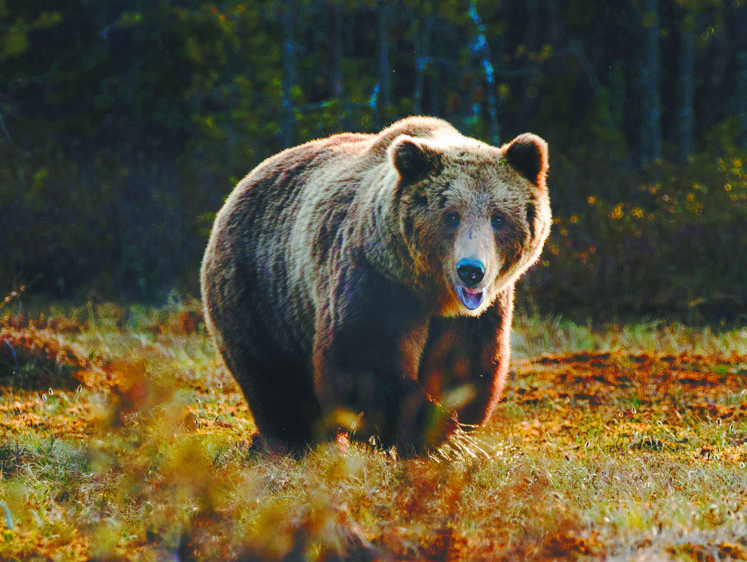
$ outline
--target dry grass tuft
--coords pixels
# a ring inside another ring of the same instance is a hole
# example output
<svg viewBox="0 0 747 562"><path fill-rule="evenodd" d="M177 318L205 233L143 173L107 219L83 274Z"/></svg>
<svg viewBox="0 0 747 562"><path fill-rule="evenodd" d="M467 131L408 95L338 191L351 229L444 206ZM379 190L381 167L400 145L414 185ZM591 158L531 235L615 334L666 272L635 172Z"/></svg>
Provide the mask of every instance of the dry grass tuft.
<svg viewBox="0 0 747 562"><path fill-rule="evenodd" d="M460 424L454 432L450 435L449 439L436 450L429 454L429 459L435 462L486 462L496 457L500 452L497 446L488 442L480 437L479 434L474 433L475 426L471 426L467 424Z"/></svg>

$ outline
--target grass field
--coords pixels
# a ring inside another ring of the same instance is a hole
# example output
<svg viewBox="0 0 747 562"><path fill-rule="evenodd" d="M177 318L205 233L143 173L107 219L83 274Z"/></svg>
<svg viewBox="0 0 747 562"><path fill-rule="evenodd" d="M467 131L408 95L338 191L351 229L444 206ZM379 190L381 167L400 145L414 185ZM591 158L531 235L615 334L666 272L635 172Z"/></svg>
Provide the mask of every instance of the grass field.
<svg viewBox="0 0 747 562"><path fill-rule="evenodd" d="M654 322L596 328L520 314L515 324L513 365L506 392L493 420L468 443L445 447L431 458L401 460L392 452L335 444L321 446L300 459L260 456L248 449L253 423L238 388L220 363L204 330L196 302L175 303L163 310L109 305L38 310L24 314L13 304L0 313L0 559L105 560L277 559L302 560L598 560L747 560L747 330L715 331Z"/></svg>

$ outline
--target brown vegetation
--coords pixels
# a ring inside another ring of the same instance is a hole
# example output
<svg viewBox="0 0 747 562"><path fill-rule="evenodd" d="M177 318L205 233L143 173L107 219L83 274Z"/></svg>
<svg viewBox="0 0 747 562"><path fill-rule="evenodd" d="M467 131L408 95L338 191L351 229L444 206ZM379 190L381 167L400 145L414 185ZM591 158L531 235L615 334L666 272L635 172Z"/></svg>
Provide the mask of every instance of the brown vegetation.
<svg viewBox="0 0 747 562"><path fill-rule="evenodd" d="M673 557L686 560L745 559L747 518L747 416L745 336L739 332L697 337L696 332L665 326L650 328L646 339L635 326L591 334L578 326L576 343L564 341L564 354L547 345L514 362L506 393L491 424L474 436L473 446L428 459L397 459L394 453L354 444L321 446L300 459L258 455L249 448L253 427L245 401L202 333L182 330L182 307L158 312L94 307L81 330L63 335L35 329L3 328L3 334L26 359L25 386L3 377L0 382L0 508L1 558L102 559L179 559L438 560L656 559ZM518 319L519 342L549 330L568 334L572 328ZM47 387L44 371L63 364L80 386ZM615 344L599 351L595 343L635 338L646 345L637 350ZM116 318L129 317L119 329Z"/></svg>

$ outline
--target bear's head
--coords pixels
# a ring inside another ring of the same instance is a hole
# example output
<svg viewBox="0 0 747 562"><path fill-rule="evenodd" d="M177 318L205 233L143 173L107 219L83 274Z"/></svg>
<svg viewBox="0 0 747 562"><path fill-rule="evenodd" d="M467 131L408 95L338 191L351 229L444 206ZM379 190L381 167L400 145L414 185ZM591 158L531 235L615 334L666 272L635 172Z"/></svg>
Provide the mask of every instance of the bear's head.
<svg viewBox="0 0 747 562"><path fill-rule="evenodd" d="M459 135L424 138L399 135L388 148L389 161L399 174L396 190L396 205L399 230L412 260L411 268L423 286L432 288L439 314L445 316L469 315L477 316L489 307L499 292L515 281L538 258L551 227L551 210L545 181L548 168L547 142L528 132L499 148Z"/></svg>

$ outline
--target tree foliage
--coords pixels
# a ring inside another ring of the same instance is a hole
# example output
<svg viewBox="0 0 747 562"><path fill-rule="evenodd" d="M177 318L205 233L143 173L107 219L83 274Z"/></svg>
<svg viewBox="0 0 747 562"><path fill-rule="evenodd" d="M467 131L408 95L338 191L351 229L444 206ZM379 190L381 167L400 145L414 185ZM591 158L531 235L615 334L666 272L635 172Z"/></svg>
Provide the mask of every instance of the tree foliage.
<svg viewBox="0 0 747 562"><path fill-rule="evenodd" d="M743 166L747 146L745 6L741 0L639 0L626 4L571 0L530 1L442 0L438 2L365 0L224 1L0 0L0 205L4 212L0 227L0 286L8 289L38 277L34 291L67 297L92 294L107 298L159 298L173 287L196 291L196 270L214 214L235 181L266 157L290 145L344 130L371 132L414 112L442 116L467 134L495 143L529 130L548 138L552 151L551 189L558 223L543 263L532 275L530 287L538 304L558 310L601 303L638 310L693 308L734 315L746 309L747 242L742 228L746 217ZM590 269L579 256L594 246L599 267Z"/></svg>

